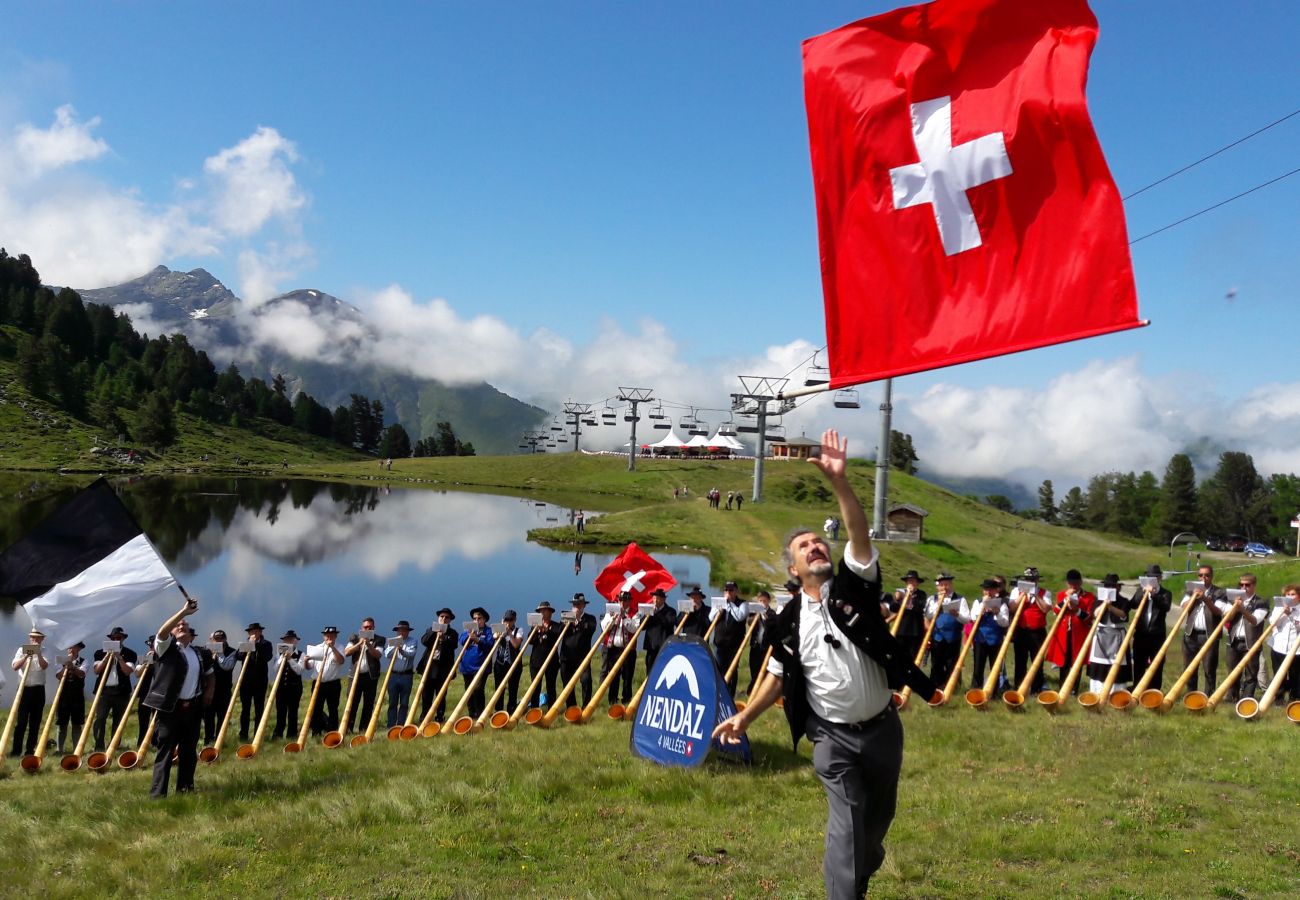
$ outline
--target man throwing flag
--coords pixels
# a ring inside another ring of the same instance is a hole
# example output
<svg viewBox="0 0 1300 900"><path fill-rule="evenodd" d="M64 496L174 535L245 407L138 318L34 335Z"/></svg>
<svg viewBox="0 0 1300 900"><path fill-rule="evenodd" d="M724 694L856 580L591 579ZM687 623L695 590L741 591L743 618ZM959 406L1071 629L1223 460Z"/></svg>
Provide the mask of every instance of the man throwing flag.
<svg viewBox="0 0 1300 900"><path fill-rule="evenodd" d="M752 722L782 694L794 741L806 734L814 744L813 765L825 788L829 805L823 872L829 898L860 898L885 856L883 840L894 817L903 746L903 729L892 701L891 688L906 683L926 699L937 693L935 685L913 665L900 643L890 635L880 610L881 587L877 552L870 541L868 520L846 476L847 443L832 429L822 435L820 457L809 459L827 476L849 534L838 573L834 572L829 544L811 528L796 529L787 540L782 553L790 575L799 585L801 594L778 615L769 630L773 656L768 669L776 677L764 680L746 707L717 726L714 738L736 744Z"/></svg>

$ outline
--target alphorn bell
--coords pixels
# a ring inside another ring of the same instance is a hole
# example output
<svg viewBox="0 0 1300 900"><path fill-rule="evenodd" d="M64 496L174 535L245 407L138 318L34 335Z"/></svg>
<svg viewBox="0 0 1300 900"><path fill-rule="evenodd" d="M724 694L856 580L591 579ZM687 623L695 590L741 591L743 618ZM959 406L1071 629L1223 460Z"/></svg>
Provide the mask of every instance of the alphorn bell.
<svg viewBox="0 0 1300 900"><path fill-rule="evenodd" d="M473 694L486 677L491 668L498 647L507 634L503 626L500 634L496 638L474 677L470 682L461 698L449 716L452 731L462 735L467 734L473 725L473 719L468 716L462 716Z"/></svg>
<svg viewBox="0 0 1300 900"><path fill-rule="evenodd" d="M1164 695L1159 704L1154 706L1148 704L1144 699L1142 705L1153 711L1166 712L1172 708L1195 673L1201 662L1211 649L1217 647L1217 641L1227 622L1240 609L1241 603L1237 599L1229 610L1222 616L1207 636L1206 642L1200 649L1168 693Z"/></svg>
<svg viewBox="0 0 1300 900"><path fill-rule="evenodd" d="M420 725L413 730L403 727L400 736L401 740L410 740L417 736L432 737L438 734L442 727L441 723L433 721L439 704L443 701L458 670L460 661L469 645L468 641L458 651L448 674L430 705L429 710L422 719Z"/></svg>
<svg viewBox="0 0 1300 900"><path fill-rule="evenodd" d="M364 645L359 652L357 661L354 665L354 669L344 709L337 730L326 733L321 741L326 748L333 749L341 745L351 725L351 718L361 674L361 654L365 652Z"/></svg>
<svg viewBox="0 0 1300 900"><path fill-rule="evenodd" d="M1004 704L1012 711L1024 711L1024 702L1031 690L1034 682L1045 661L1055 634L1066 617L1062 614L1058 614L1049 628L1040 647L1020 684L1013 690L1004 692L1003 697ZM1037 592L1031 597L1031 602L1037 602Z"/></svg>
<svg viewBox="0 0 1300 900"><path fill-rule="evenodd" d="M406 721L401 725L395 725L388 729L387 736L390 741L401 739L403 731L409 728L413 729L411 734L413 738L418 731L415 726L415 719L418 699L432 670L433 663L445 631L436 633L434 640L428 651L428 655L417 686L413 685Z"/></svg>
<svg viewBox="0 0 1300 900"><path fill-rule="evenodd" d="M1279 689L1285 681L1289 670L1293 663L1300 646L1300 635L1293 642L1282 664L1278 666L1273 679L1261 700L1257 702L1252 698L1243 698L1236 704L1236 712L1239 717L1250 720L1262 715L1271 705Z"/></svg>
<svg viewBox="0 0 1300 900"><path fill-rule="evenodd" d="M1130 692L1122 688L1112 693L1109 700L1111 706L1118 709L1128 709L1133 707L1136 698L1140 699L1147 694L1150 684L1161 669L1166 655L1173 642L1181 632L1182 627L1190 611L1190 605L1183 607L1173 626L1169 631L1165 640L1151 661L1144 675ZM1158 704L1162 698L1161 692L1155 690L1151 699Z"/></svg>
<svg viewBox="0 0 1300 900"><path fill-rule="evenodd" d="M582 710L579 719L569 719L581 724L587 724L593 716L596 708L599 703L605 696L624 663L631 653L635 651L637 641L650 617L648 615L642 617L634 633L625 646L609 672L602 680L590 701ZM730 671L734 671L734 662ZM738 651L737 661L740 655ZM742 643L742 652L744 647Z"/></svg>
<svg viewBox="0 0 1300 900"><path fill-rule="evenodd" d="M1061 711L1071 695L1090 654L1092 642L1103 617L1111 605L1109 600L1102 602L1095 612L1093 621L1084 639L1064 682L1061 684L1059 692L1047 691L1040 692L1038 699L1040 703L1047 712Z"/></svg>
<svg viewBox="0 0 1300 900"><path fill-rule="evenodd" d="M920 666L929 647L935 625L939 616L942 612L942 602L936 605L936 614L927 624L919 649L913 661L914 665ZM907 704L912 693L910 685L905 685L901 692L893 693L893 701L896 709L902 710Z"/></svg>
<svg viewBox="0 0 1300 900"><path fill-rule="evenodd" d="M16 728L17 718L16 714L21 701L24 688L34 656L29 655L24 663L16 689L15 697L2 734L0 738L0 767L7 758L2 748L7 747L12 739L12 735ZM84 737L85 731L83 727L83 738L79 746L78 755L84 748Z"/></svg>
<svg viewBox="0 0 1300 900"><path fill-rule="evenodd" d="M211 764L219 758L221 749L231 721L236 704L239 699L242 683L249 668L256 663L254 650L246 653L238 675L232 688L232 693L213 745L203 748L200 752L198 757L199 761Z"/></svg>
<svg viewBox="0 0 1300 900"><path fill-rule="evenodd" d="M931 698L928 704L932 707L938 707L946 705L957 685L968 654L973 644L978 626L985 613L984 601L981 601L981 609L974 619L969 633L965 639L948 681L939 696Z"/></svg>
<svg viewBox="0 0 1300 900"><path fill-rule="evenodd" d="M1077 701L1086 708L1099 712L1104 711L1122 666L1143 612L1150 597L1150 591L1145 591L1137 607L1131 615L1131 620L1118 650L1117 655L1109 670L1099 693L1089 691L1081 693Z"/></svg>
<svg viewBox="0 0 1300 900"><path fill-rule="evenodd" d="M996 690L997 683L1003 663L1022 613L1029 599L1027 595L1022 594L1020 598L999 650L992 664L991 671L982 688L973 688L966 693L965 697L968 704L977 709L982 709L986 708L988 700Z"/></svg>
<svg viewBox="0 0 1300 900"><path fill-rule="evenodd" d="M648 666L646 676L626 707L622 704L617 703L611 704L607 712L610 718L622 719L630 721L635 714L647 686L650 672ZM687 620L688 616L682 615L671 636L679 635ZM762 674L761 670L759 679L761 682Z"/></svg>
<svg viewBox="0 0 1300 900"><path fill-rule="evenodd" d="M587 670L604 640L618 619L614 618L603 630L560 693L551 704L546 713L530 723L548 729L561 714L572 722L581 715L581 709L574 707L575 712L571 715L564 705L566 700L575 690L582 676Z"/></svg>
<svg viewBox="0 0 1300 900"><path fill-rule="evenodd" d="M518 649L514 659L503 677L499 681L496 689L487 702L482 713L474 722L467 733L475 733L482 730L490 718L494 716L494 710L514 676L517 669L521 666L524 656L523 649L530 644L533 636L537 630L537 626L533 626L528 635ZM463 733L457 730L458 734Z"/></svg>
<svg viewBox="0 0 1300 900"><path fill-rule="evenodd" d="M56 718L61 696L66 682L70 679L69 668L65 666L54 695L54 699L39 736L35 753L24 756L20 763L22 770L30 774L35 774L41 767L47 744L52 727ZM0 747L7 746L10 738L7 731L3 739L0 743Z"/></svg>
<svg viewBox="0 0 1300 900"><path fill-rule="evenodd" d="M127 724L131 718L129 713L135 706L140 694L144 681L143 677L138 677L129 699L126 710L115 729L105 752L92 752L87 759L87 765L90 770L100 774L107 772L111 767L115 754L123 738ZM146 663L137 670L137 674L141 676L150 664Z"/></svg>
<svg viewBox="0 0 1300 900"><path fill-rule="evenodd" d="M110 667L115 664L117 654L110 652L104 656L104 664L101 674L100 682L93 696L91 705L84 723L82 733L72 753L64 756L60 761L61 768L65 771L72 772L80 768L82 755L89 738L94 719L105 688L107 684L107 675Z"/></svg>
<svg viewBox="0 0 1300 900"><path fill-rule="evenodd" d="M238 759L251 759L258 753L263 742L266 728L271 716L275 710L276 699L281 680L290 656L290 652L283 652L268 697L265 701L263 715L255 730L254 738L251 744L242 745L237 748L236 755Z"/></svg>
<svg viewBox="0 0 1300 900"><path fill-rule="evenodd" d="M327 656L333 649L326 645L325 652L322 656L320 667L316 673L316 678L311 691L304 721L297 739L285 744L282 752L289 753L298 753L305 747L310 732L311 722L316 710L323 678Z"/></svg>
<svg viewBox="0 0 1300 900"><path fill-rule="evenodd" d="M540 688L542 681L560 649L563 638L572 623L565 622L555 642L545 658L541 667L532 679L514 711L508 716L503 709L493 714L489 721L494 730L512 730L521 718L527 716L531 719L541 717L541 709L528 709L532 697Z"/></svg>
<svg viewBox="0 0 1300 900"><path fill-rule="evenodd" d="M119 767L124 770L129 770L135 768L146 754L151 746L157 723L157 714L155 710L150 717L148 725L136 749L124 751L117 759Z"/></svg>
<svg viewBox="0 0 1300 900"><path fill-rule="evenodd" d="M1260 651L1273 630L1275 623L1269 622L1260 635L1214 693L1207 698L1201 690L1190 692L1183 698L1185 708L1192 712L1213 711L1228 691L1240 678L1249 663Z"/></svg>
<svg viewBox="0 0 1300 900"><path fill-rule="evenodd" d="M379 720L384 703L387 697L387 690L399 653L399 647L394 647L393 655L377 690L377 696L370 720L364 733L354 736L348 745L353 748L363 745L372 741L377 730Z"/></svg>

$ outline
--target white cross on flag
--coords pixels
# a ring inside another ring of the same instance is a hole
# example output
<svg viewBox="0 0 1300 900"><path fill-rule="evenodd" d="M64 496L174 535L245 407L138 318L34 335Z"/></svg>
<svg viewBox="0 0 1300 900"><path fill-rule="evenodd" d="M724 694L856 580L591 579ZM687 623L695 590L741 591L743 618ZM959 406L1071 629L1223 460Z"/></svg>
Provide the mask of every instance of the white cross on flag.
<svg viewBox="0 0 1300 900"><path fill-rule="evenodd" d="M676 586L677 581L662 565L632 542L597 576L594 583L598 592L612 602L617 602L621 592L628 591L636 603L652 603L650 595L653 590L660 588L667 591Z"/></svg>
<svg viewBox="0 0 1300 900"><path fill-rule="evenodd" d="M818 219L832 388L906 374L1141 326L1121 202L1089 120L1085 95L1088 63L1098 28L1085 0L937 0L853 23L803 43L805 91Z"/></svg>

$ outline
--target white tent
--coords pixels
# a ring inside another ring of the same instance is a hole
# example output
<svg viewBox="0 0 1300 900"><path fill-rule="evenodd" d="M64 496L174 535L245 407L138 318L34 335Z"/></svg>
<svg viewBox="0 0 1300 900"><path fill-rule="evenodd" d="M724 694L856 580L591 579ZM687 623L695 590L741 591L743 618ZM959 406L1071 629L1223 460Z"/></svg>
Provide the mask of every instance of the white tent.
<svg viewBox="0 0 1300 900"><path fill-rule="evenodd" d="M675 430L670 429L667 435L657 442L650 445L651 449L680 449L688 445L675 434Z"/></svg>
<svg viewBox="0 0 1300 900"><path fill-rule="evenodd" d="M724 447L729 448L735 451L745 451L744 445L738 440L734 436L721 434L720 431L707 441L707 445L713 447Z"/></svg>
<svg viewBox="0 0 1300 900"><path fill-rule="evenodd" d="M724 446L710 440L703 435L696 434L684 445L688 448L707 448L713 446Z"/></svg>

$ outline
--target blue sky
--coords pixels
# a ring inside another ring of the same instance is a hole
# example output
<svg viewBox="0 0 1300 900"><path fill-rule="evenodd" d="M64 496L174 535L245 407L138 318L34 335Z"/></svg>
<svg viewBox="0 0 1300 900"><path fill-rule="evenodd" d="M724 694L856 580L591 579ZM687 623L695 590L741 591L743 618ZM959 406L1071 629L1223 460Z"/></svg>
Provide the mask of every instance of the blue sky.
<svg viewBox="0 0 1300 900"><path fill-rule="evenodd" d="M801 39L892 7L890 3L495 3L472 4L188 3L28 3L10 7L0 37L0 149L25 128L50 130L62 106L82 149L26 178L12 162L0 176L0 244L32 253L47 280L92 288L164 265L207 268L243 295L314 286L374 310L397 331L410 318L432 356L449 357L474 338L477 358L530 357L533 369L485 366L488 380L542 401L606 398L620 383L654 383L670 400L721 405L737 373L779 374L824 340L799 50ZM1155 322L1147 329L898 380L899 424L916 432L922 458L956 474L1075 477L1103 468L1162 468L1171 451L1207 435L1235 447L1258 439L1264 469L1292 471L1300 422L1294 343L1300 321L1293 298L1300 175L1133 247L1141 313ZM1297 108L1299 6L1286 1L1222 4L1095 0L1101 31L1088 91L1095 126L1122 193L1127 193ZM1125 205L1133 238L1296 167L1300 116ZM875 426L867 387L863 412L850 419L814 404L797 426L840 425L868 449ZM983 432L1030 428L1046 450L1017 458ZM99 215L96 240L67 221ZM246 144L262 127L261 156ZM79 213L78 197L102 200Z"/></svg>

